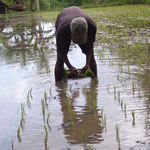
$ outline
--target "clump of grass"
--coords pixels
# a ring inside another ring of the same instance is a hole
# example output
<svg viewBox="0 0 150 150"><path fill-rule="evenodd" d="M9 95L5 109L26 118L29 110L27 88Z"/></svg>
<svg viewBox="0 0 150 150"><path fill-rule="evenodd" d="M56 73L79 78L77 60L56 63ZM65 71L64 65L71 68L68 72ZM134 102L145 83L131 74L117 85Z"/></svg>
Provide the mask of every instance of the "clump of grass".
<svg viewBox="0 0 150 150"><path fill-rule="evenodd" d="M118 148L121 149L120 142L119 129L119 125L117 123L115 128L116 130L116 137L118 144Z"/></svg>
<svg viewBox="0 0 150 150"><path fill-rule="evenodd" d="M90 70L86 70L85 73L85 75L89 77L94 78L94 73Z"/></svg>

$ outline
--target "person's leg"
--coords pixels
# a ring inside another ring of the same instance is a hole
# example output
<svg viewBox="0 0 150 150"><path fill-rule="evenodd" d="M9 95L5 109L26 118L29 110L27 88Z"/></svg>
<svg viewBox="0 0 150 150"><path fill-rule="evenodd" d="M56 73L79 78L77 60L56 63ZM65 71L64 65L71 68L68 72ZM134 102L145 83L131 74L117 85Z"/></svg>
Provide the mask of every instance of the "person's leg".
<svg viewBox="0 0 150 150"><path fill-rule="evenodd" d="M94 56L94 54L91 59L90 66L91 69L95 76L96 78L97 76L97 66Z"/></svg>
<svg viewBox="0 0 150 150"><path fill-rule="evenodd" d="M61 81L63 77L64 73L64 62L60 59L58 57L55 65L55 80L57 81Z"/></svg>

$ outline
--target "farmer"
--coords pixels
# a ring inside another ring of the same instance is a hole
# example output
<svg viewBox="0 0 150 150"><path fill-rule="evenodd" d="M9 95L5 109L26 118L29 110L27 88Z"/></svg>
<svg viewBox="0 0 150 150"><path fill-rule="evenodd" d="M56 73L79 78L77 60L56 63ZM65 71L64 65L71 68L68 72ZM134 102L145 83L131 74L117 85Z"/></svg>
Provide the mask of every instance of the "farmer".
<svg viewBox="0 0 150 150"><path fill-rule="evenodd" d="M62 80L64 71L64 63L66 64L69 69L71 74L76 77L78 74L77 69L71 65L69 61L67 56L69 49L71 41L71 40L76 44L78 44L82 51L86 56L86 63L84 67L80 70L84 73L87 70L92 70L94 74L94 77L97 77L97 67L96 62L94 56L93 48L93 44L95 40L96 30L97 28L95 22L84 12L79 8L75 6L74 6L63 9L61 12L58 16L55 24L56 30L56 36L57 56L57 61L55 67L55 80L58 81Z"/></svg>

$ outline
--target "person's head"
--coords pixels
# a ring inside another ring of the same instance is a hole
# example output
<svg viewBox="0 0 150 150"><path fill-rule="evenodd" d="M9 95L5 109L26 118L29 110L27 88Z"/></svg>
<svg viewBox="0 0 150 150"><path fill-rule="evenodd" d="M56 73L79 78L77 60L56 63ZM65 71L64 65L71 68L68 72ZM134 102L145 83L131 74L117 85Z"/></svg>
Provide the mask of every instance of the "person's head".
<svg viewBox="0 0 150 150"><path fill-rule="evenodd" d="M78 18L74 18L71 22L70 26L71 34L72 41L77 44L85 44L87 42L87 38L88 26L87 21L82 17L76 17Z"/></svg>

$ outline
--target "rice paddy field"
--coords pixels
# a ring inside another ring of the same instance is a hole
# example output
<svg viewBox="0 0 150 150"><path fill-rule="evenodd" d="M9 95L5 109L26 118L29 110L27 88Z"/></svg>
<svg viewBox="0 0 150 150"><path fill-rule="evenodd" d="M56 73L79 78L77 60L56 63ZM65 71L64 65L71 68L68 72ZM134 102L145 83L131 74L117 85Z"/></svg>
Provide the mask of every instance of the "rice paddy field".
<svg viewBox="0 0 150 150"><path fill-rule="evenodd" d="M98 76L97 80L89 78L73 79L68 79L58 83L55 82L54 73L54 68L56 60L55 21L59 12L24 13L4 16L0 15L0 150L96 150L115 150L119 149L126 150L150 150L150 5L127 5L125 6L118 6L99 8L84 9L97 24L97 33L94 48L94 54L97 62ZM72 43L70 49L68 56L71 63L77 68L82 68L85 63L85 57L78 46Z"/></svg>

